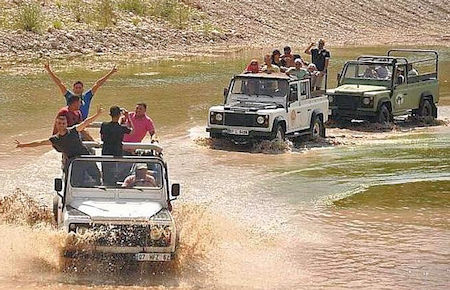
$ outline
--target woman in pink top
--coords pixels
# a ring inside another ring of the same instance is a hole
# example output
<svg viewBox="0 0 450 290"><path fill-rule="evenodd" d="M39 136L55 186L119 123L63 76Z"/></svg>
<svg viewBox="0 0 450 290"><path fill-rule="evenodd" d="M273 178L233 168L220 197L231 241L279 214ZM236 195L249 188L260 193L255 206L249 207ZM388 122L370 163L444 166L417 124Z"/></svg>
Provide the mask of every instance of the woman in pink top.
<svg viewBox="0 0 450 290"><path fill-rule="evenodd" d="M120 122L121 124L125 123L129 124L131 118L134 124L134 129L131 134L124 135L123 142L141 142L144 138L148 132L152 138L155 133L155 129L154 124L151 118L146 115L147 104L143 103L138 103L135 108L135 112L129 113L128 119L123 117Z"/></svg>

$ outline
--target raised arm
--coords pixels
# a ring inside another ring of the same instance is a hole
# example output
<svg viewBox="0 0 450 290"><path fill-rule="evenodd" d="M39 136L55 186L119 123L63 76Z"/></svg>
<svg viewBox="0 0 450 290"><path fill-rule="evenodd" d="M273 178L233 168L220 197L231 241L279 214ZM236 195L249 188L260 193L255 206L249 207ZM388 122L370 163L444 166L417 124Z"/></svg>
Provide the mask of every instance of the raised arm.
<svg viewBox="0 0 450 290"><path fill-rule="evenodd" d="M96 81L91 90L94 95L98 89L105 83L110 76L118 71L117 67L114 64L114 67L104 76L98 80Z"/></svg>
<svg viewBox="0 0 450 290"><path fill-rule="evenodd" d="M304 53L309 54L307 55L311 55L311 48L316 44L313 42L305 49Z"/></svg>
<svg viewBox="0 0 450 290"><path fill-rule="evenodd" d="M42 139L44 140L39 140L31 142L26 143L22 143L16 139L15 142L17 148L30 147L36 147L46 145L51 145L51 141L48 139Z"/></svg>
<svg viewBox="0 0 450 290"><path fill-rule="evenodd" d="M47 72L51 78L55 83L58 87L63 95L65 95L67 91L67 89L65 85L62 82L60 78L56 76L56 75L52 70L48 61L44 64L44 67Z"/></svg>
<svg viewBox="0 0 450 290"><path fill-rule="evenodd" d="M104 110L101 106L100 104L99 106L98 104L96 113L90 117L86 118L83 122L77 125L76 126L76 130L79 132L83 131L86 127L87 127L99 117Z"/></svg>

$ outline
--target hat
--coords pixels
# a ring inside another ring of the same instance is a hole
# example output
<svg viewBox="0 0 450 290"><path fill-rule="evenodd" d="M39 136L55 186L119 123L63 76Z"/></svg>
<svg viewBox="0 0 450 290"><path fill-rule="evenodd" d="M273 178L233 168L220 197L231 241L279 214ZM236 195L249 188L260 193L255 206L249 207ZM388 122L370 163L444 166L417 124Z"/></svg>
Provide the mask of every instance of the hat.
<svg viewBox="0 0 450 290"><path fill-rule="evenodd" d="M113 117L122 115L121 114L121 109L117 106L114 106L110 107L110 115Z"/></svg>
<svg viewBox="0 0 450 290"><path fill-rule="evenodd" d="M143 163L140 163L136 164L136 170L144 169L148 169L147 166L147 164Z"/></svg>
<svg viewBox="0 0 450 290"><path fill-rule="evenodd" d="M296 63L302 63L302 59L300 58L298 58L293 61Z"/></svg>

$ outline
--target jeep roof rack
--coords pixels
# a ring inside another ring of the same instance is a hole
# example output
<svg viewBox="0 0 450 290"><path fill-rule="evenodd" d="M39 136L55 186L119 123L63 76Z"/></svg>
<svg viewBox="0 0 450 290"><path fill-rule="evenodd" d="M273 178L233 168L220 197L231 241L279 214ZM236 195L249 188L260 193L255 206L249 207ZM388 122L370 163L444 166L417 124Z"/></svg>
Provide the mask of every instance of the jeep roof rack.
<svg viewBox="0 0 450 290"><path fill-rule="evenodd" d="M238 77L248 77L263 78L282 79L290 80L291 79L287 74L283 73L267 73L261 72L263 73L244 73L236 75Z"/></svg>
<svg viewBox="0 0 450 290"><path fill-rule="evenodd" d="M154 155L161 155L163 150L163 148L159 145L155 143L150 143L128 142L122 142L122 148L125 150L130 150L143 152L148 150L149 151L153 151ZM82 143L89 149L98 148L102 148L103 144L103 142L90 141L83 141Z"/></svg>

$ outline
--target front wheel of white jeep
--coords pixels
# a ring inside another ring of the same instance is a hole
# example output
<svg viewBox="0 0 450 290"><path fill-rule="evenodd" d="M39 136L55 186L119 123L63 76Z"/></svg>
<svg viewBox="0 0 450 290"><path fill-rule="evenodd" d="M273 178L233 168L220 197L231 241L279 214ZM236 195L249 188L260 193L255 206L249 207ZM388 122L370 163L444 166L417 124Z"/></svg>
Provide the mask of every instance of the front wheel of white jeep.
<svg viewBox="0 0 450 290"><path fill-rule="evenodd" d="M315 140L319 138L320 137L324 138L325 136L325 128L324 124L322 120L319 116L315 116L311 124L310 131L310 133L311 139Z"/></svg>
<svg viewBox="0 0 450 290"><path fill-rule="evenodd" d="M275 140L284 141L285 139L285 131L283 126L279 123L277 123L275 127L275 130L273 131L273 135L272 139Z"/></svg>

